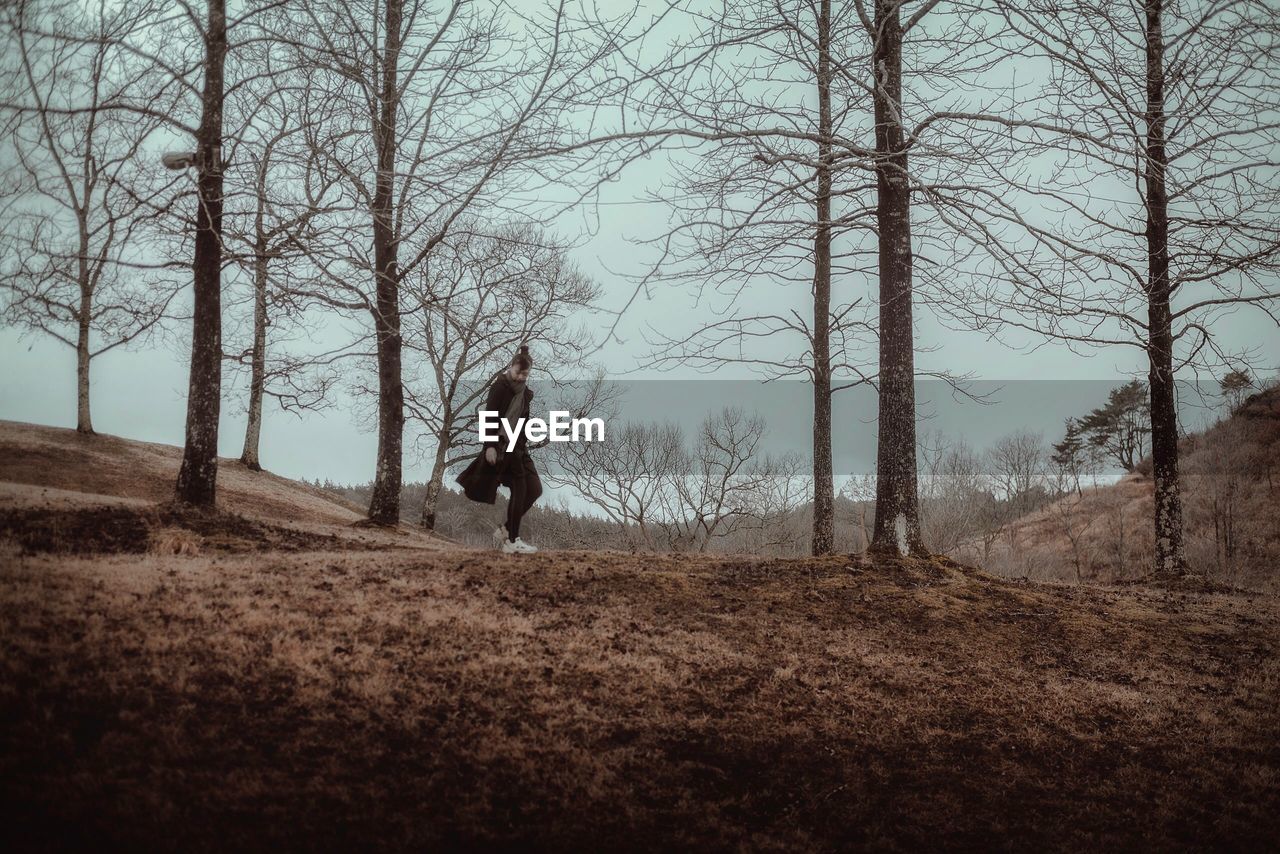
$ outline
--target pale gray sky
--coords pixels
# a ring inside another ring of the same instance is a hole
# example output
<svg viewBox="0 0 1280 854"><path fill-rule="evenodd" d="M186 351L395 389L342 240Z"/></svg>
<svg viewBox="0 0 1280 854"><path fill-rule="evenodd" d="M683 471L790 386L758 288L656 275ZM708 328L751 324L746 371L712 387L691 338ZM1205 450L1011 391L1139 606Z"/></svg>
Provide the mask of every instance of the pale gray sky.
<svg viewBox="0 0 1280 854"><path fill-rule="evenodd" d="M178 444L182 442L187 377L182 357L174 348L157 341L146 347L111 351L93 362L93 420L98 431L140 440ZM916 339L934 349L919 356L921 369L944 369L980 380L1021 381L1078 380L1115 380L1143 373L1139 352L1132 348L1110 348L1084 358L1051 341L1032 353L1021 353L974 333L950 331L921 312ZM347 401L301 419L267 406L262 441L262 459L266 468L288 477L329 478L339 482L363 482L371 479L377 439L360 408ZM75 426L74 353L67 347L33 335L22 341L11 327L0 330L0 418L67 427ZM604 272L606 268L638 272L642 261L631 240L666 226L665 212L649 206L602 205L599 234L575 254L583 269L596 274L604 287L606 307L619 307L632 292L633 284ZM697 319L687 292L667 286L650 299L637 299L618 330L626 344L612 344L600 352L600 361L614 376L631 369L648 350L639 333L648 324L676 329ZM1280 333L1262 313L1243 310L1223 319L1216 333L1236 343L1250 342L1261 348L1263 365L1280 366ZM220 428L220 454L232 457L239 455L245 419L238 400L226 401ZM1044 429L1050 438L1061 419L1059 413L1033 413L1019 407L1017 417L1003 415L998 434L1020 428ZM811 311L808 293L796 288L776 289L769 302L773 310ZM637 172L610 187L604 201L634 199L653 176ZM424 479L427 468L411 455L406 457L406 480ZM645 373L626 377L713 379L688 371L667 374ZM990 420L995 411L965 403L976 419ZM934 418L923 427L949 432L949 426ZM746 378L742 370L726 370L716 378ZM874 424L860 424L846 428L874 433ZM1106 392L1100 389L1094 405L1103 403ZM836 293L847 285L835 282Z"/></svg>
<svg viewBox="0 0 1280 854"><path fill-rule="evenodd" d="M573 254L580 266L603 285L603 308L620 309L635 286L626 276L640 274L653 257L643 243L671 226L666 207L638 202L669 178L663 158L639 161L602 190L599 207L564 213L552 225L560 234L583 241ZM180 325L174 325L178 344L155 340L129 350L117 349L95 360L93 370L93 416L97 430L134 439L177 444L182 441L187 379L182 352L186 337ZM1011 348L975 333L952 331L922 310L917 317L917 342L927 349L917 357L921 371L942 370L997 381L1120 380L1146 373L1137 348L1112 348L1084 357L1059 344L1025 336L1013 340L1023 347ZM366 409L340 393L335 406L325 412L298 418L266 405L261 454L264 466L282 475L362 483L372 477L376 439ZM68 427L75 426L74 356L70 348L35 335L22 340L14 329L0 327L0 418ZM686 332L710 317L706 305L696 305L687 289L659 284L650 298L636 299L618 327L622 343L611 343L598 353L598 362L615 376L632 370L649 351L641 335L651 325L673 333ZM978 421L997 434L1024 427L1042 430L1055 440L1063 413L1050 406L1033 409L1018 405L1001 413L969 404L972 409L928 421L926 429L965 433ZM1257 364L1268 373L1280 368L1280 333L1263 313L1243 309L1220 318L1215 334L1232 345L1257 347ZM746 294L753 309L812 316L808 289L755 280ZM240 396L227 399L220 428L220 454L238 456L245 422ZM833 282L833 303L866 295L873 282L864 277L846 277ZM423 480L427 470L411 453L406 458L406 480ZM862 422L836 427L874 436L874 424ZM748 378L748 371L728 368L716 378ZM708 377L685 371L638 377ZM588 321L600 328L612 320L602 314ZM1103 403L1103 393L1089 407Z"/></svg>

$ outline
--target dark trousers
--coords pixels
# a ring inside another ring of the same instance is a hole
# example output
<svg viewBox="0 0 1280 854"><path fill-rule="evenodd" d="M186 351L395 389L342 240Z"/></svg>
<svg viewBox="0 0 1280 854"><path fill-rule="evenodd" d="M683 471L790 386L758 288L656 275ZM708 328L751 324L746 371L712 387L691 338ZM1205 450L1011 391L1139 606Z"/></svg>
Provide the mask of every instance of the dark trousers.
<svg viewBox="0 0 1280 854"><path fill-rule="evenodd" d="M542 494L542 487L538 473L529 454L522 450L515 450L505 461L505 470L502 482L510 488L510 495L508 503L506 527L510 541L516 539L519 535L520 523L523 516Z"/></svg>

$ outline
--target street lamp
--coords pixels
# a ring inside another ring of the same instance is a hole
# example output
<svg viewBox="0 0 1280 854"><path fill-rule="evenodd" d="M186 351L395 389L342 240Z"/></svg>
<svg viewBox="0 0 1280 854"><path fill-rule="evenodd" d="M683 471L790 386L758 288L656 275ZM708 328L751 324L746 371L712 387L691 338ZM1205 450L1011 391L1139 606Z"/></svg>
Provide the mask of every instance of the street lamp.
<svg viewBox="0 0 1280 854"><path fill-rule="evenodd" d="M178 171L194 166L199 169L202 165L198 150L184 152L172 151L161 154L161 161L166 168ZM220 146L214 146L213 151L212 162L210 171L219 171L220 166L219 162Z"/></svg>
<svg viewBox="0 0 1280 854"><path fill-rule="evenodd" d="M165 152L161 157L161 161L166 168L173 170L183 170L195 164L196 158L196 152Z"/></svg>

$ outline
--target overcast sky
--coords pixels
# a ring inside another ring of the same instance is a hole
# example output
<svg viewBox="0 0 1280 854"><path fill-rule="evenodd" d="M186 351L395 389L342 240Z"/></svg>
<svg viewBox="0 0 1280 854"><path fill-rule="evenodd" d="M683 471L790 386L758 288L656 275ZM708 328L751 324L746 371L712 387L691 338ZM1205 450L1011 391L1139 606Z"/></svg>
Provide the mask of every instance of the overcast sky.
<svg viewBox="0 0 1280 854"><path fill-rule="evenodd" d="M935 401L923 401L931 417L924 429L968 435L972 441L1026 427L1056 440L1062 418L1103 402L1106 388L1076 385L1070 394L1045 391L1045 384L1063 381L1119 381L1146 374L1141 353L1137 348L1110 348L1085 357L1058 344L1024 336L1008 346L974 333L947 329L925 311L917 312L918 367L924 372L944 370L980 381L1015 381L1018 403L1002 409L949 403L940 411ZM617 310L634 294L633 276L643 272L652 255L642 243L671 227L667 208L642 201L669 178L664 159L641 160L604 188L596 207L563 213L550 227L579 243L572 256L603 288L602 308ZM93 420L97 431L141 440L177 444L182 441L187 379L183 352L187 338L179 324L173 334L130 349L112 351L93 361ZM371 480L376 442L367 407L340 393L329 411L298 418L267 405L260 454L265 467L285 476L351 483ZM67 427L75 426L74 351L45 337L21 337L13 328L0 328L0 418ZM619 339L600 350L595 358L612 376L654 379L751 377L745 369L728 369L714 377L689 371L632 373L651 351L642 336L650 326L674 333L685 332L712 316L707 303L697 304L687 288L660 286L632 303L618 326ZM1280 334L1263 313L1244 309L1222 317L1214 331L1221 341L1255 348L1256 362L1268 374L1280 367ZM808 288L752 281L748 294L754 308L775 313L813 314ZM244 426L242 393L224 402L219 453L229 457L239 456ZM847 275L833 281L833 304L870 296L875 281ZM836 434L874 437L873 415L862 414L836 426ZM425 478L424 461L411 451L406 454L406 481ZM585 319L599 329L614 319L602 313ZM688 386L669 386L687 407ZM719 395L707 394L707 408L720 404ZM1035 394L1024 393L1031 384L1040 388ZM1026 405L1028 400L1045 400L1044 405ZM873 350L864 357L874 363Z"/></svg>
<svg viewBox="0 0 1280 854"><path fill-rule="evenodd" d="M157 341L146 347L112 351L95 360L93 370L93 411L96 430L135 439L173 444L182 442L187 378L182 355L177 347ZM1116 347L1083 358L1059 344L1041 342L1035 352L1020 352L975 333L950 331L921 311L917 326L917 342L933 348L917 357L921 370L944 369L979 380L1020 381L1036 384L1066 380L1123 380L1146 373L1137 349ZM261 448L264 467L291 478L329 478L337 482L366 482L371 476L377 440L364 408L344 399L328 411L298 418L267 406ZM67 427L75 427L74 353L70 348L33 336L21 341L14 329L0 329L0 418ZM596 275L604 288L606 308L620 308L635 289L631 282L606 271L638 272L641 253L632 242L666 226L666 211L653 206L630 204L656 177L638 169L610 187L601 205L599 234L574 254L583 269ZM624 344L610 344L599 353L599 361L614 377L659 379L688 378L713 383L716 378L690 371L630 373L649 350L640 333L649 325L677 330L697 316L691 296L683 289L668 287L633 302L618 330ZM1252 342L1260 347L1260 364L1280 366L1280 335L1263 314L1242 310L1222 320L1216 334L1235 342ZM1025 427L1045 431L1050 438L1074 403L1064 412L1015 406L995 410L970 403L959 405L998 434ZM244 428L243 403L231 399L224 405L220 431L220 454L238 457ZM777 288L770 307L778 311L812 312L808 292L795 288ZM406 480L423 480L428 469L411 453L406 456ZM962 433L961 423L932 417L923 429ZM875 424L859 422L835 427L873 438ZM834 282L837 300L845 288L867 288L866 281L846 283ZM738 368L715 376L744 378L750 375ZM573 227L574 217L568 214L558 225L563 232ZM1105 401L1105 388L1099 386L1093 406ZM607 315L594 319L599 326L613 321ZM537 388L537 372L529 382ZM708 410L720 403L708 400Z"/></svg>

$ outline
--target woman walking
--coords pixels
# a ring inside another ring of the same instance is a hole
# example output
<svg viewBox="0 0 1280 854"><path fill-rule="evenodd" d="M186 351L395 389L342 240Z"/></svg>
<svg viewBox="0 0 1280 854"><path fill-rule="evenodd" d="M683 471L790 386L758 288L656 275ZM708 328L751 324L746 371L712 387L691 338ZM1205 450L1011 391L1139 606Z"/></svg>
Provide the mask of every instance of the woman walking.
<svg viewBox="0 0 1280 854"><path fill-rule="evenodd" d="M514 448L508 452L505 446L504 431L500 429L497 440L485 442L482 451L456 479L469 499L491 504L496 503L497 485L507 486L510 491L506 522L493 531L495 544L505 553L532 553L538 550L520 538L521 519L542 493L540 478L527 449L525 432L520 430ZM508 367L496 376L491 385L482 411L495 412L514 429L519 419L529 419L533 392L526 384L533 362L526 345L521 345Z"/></svg>

